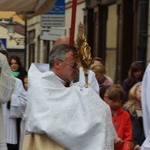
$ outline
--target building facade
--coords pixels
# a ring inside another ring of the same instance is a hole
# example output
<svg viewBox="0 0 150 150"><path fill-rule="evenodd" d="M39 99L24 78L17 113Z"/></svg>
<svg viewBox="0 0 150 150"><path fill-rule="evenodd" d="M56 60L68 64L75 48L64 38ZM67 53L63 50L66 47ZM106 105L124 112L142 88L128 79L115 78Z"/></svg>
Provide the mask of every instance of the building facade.
<svg viewBox="0 0 150 150"><path fill-rule="evenodd" d="M38 16L31 19L27 20L27 31L26 56L26 68L28 69L30 66L32 62L39 63L48 63L49 53L49 52L52 48L56 39L51 40L47 38L48 39L41 39L43 28L41 25L41 16ZM56 27L52 26L48 28L43 29L46 30L49 32L49 30L65 30L65 32L64 36L70 36L71 21L72 13L72 1L68 0L65 5L65 26L61 27ZM74 39L75 41L77 36L78 30L78 26L80 22L83 24L84 14L83 8L85 8L85 0L77 0L76 14L75 29L75 34Z"/></svg>
<svg viewBox="0 0 150 150"><path fill-rule="evenodd" d="M147 42L149 38L148 33L148 20L149 0L86 0L86 6L84 10L84 23L86 27L86 34L89 44L92 48L92 56L94 57L96 56L101 57L105 60L108 73L114 80L117 83L121 84L124 79L128 76L128 70L130 66L133 61L140 61L144 69L146 65L148 58L147 53L148 55L148 42Z"/></svg>
<svg viewBox="0 0 150 150"><path fill-rule="evenodd" d="M8 51L9 55L18 55L21 59L23 65L25 65L26 61L25 56L25 45L24 41L25 37L25 28L24 21L17 16L15 12L11 11L12 12L8 12L0 11L0 32L1 30L0 37L0 49L3 49ZM8 33L8 25L10 22L10 18L14 19L12 20L14 24L14 34ZM11 35L12 37L12 38L10 37ZM4 42L6 43L3 43Z"/></svg>

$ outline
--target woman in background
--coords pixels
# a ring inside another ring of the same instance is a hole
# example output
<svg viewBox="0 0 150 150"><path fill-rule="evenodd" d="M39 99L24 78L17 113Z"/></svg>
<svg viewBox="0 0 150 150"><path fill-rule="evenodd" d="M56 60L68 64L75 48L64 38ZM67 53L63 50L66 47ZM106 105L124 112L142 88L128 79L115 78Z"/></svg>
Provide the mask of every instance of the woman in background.
<svg viewBox="0 0 150 150"><path fill-rule="evenodd" d="M124 104L128 99L128 95L129 91L133 85L137 83L142 81L143 75L143 70L141 64L138 62L133 62L130 67L129 71L128 72L128 76L123 82L122 86L126 94L125 99L123 102Z"/></svg>
<svg viewBox="0 0 150 150"><path fill-rule="evenodd" d="M99 87L100 91L102 87L108 85L112 85L113 83L109 80L107 80L109 79L105 77L105 73L106 73L105 67L101 64L100 66L100 64L98 65L94 64L90 66L90 68L95 74L95 76L97 80L99 85Z"/></svg>
<svg viewBox="0 0 150 150"><path fill-rule="evenodd" d="M23 83L23 81L24 78L27 74L27 72L24 68L21 62L20 57L17 56L17 55L13 55L9 57L9 64L11 69L14 76L15 77L21 79Z"/></svg>

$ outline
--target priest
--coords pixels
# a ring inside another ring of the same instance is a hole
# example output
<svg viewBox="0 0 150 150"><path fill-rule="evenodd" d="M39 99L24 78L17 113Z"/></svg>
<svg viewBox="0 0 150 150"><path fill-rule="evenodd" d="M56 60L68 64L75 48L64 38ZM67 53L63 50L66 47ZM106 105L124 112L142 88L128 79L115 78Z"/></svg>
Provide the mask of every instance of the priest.
<svg viewBox="0 0 150 150"><path fill-rule="evenodd" d="M28 73L29 79L28 98L26 120L26 133L23 144L23 150L44 150L110 150L114 150L114 142L116 135L112 123L110 111L109 107L90 86L86 88L77 86L72 83L78 71L78 62L77 49L73 46L66 44L62 44L55 46L51 51L49 60L50 72L46 65L38 64L32 64L30 68Z"/></svg>

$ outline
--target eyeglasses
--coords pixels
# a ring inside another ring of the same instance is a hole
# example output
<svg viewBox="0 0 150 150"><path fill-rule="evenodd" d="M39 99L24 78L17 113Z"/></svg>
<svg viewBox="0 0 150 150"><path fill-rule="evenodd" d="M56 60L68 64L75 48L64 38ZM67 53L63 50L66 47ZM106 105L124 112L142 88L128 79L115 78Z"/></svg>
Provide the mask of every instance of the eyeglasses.
<svg viewBox="0 0 150 150"><path fill-rule="evenodd" d="M75 69L79 68L78 63L70 63L60 59L57 59L62 62L63 62L68 65L74 69Z"/></svg>

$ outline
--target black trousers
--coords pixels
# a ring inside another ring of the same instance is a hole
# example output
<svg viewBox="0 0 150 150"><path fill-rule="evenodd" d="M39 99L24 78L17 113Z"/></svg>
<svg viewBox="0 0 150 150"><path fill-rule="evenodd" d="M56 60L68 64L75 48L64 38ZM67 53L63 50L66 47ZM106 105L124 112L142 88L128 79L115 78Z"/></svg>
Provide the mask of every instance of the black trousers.
<svg viewBox="0 0 150 150"><path fill-rule="evenodd" d="M19 118L17 118L17 138L18 136L17 140L17 144L8 144L7 142L7 146L8 150L19 150L20 134L20 127L21 119Z"/></svg>
<svg viewBox="0 0 150 150"><path fill-rule="evenodd" d="M18 147L20 146L17 144L7 144L7 146L8 150L19 150Z"/></svg>

